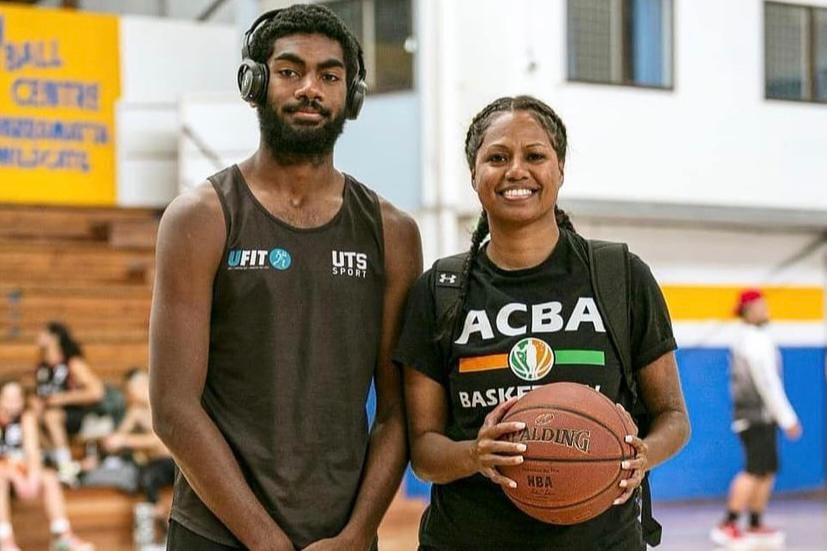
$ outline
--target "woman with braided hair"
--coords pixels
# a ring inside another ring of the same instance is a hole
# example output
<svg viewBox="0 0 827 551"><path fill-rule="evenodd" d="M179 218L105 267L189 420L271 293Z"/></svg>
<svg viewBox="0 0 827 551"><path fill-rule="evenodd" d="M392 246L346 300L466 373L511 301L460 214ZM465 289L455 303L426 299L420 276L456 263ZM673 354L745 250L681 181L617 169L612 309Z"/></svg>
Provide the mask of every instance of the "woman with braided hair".
<svg viewBox="0 0 827 551"><path fill-rule="evenodd" d="M409 296L406 317L395 358L404 368L412 467L420 477L433 483L431 503L420 526L420 551L533 550L644 550L638 503L632 498L646 471L674 455L688 439L689 425L674 356L675 343L665 302L647 266L637 256L629 254L630 330L629 348L639 393L653 421L646 437L627 436L638 454L621 465L632 473L621 485L626 490L610 509L592 520L569 526L545 524L519 512L498 486L517 485L498 471L498 466L520 464L525 445L497 440L500 436L523 429L522 423L500 422L510 406L533 386L568 380L590 385L630 410L633 399L592 289L586 240L577 235L568 217L556 204L564 173L567 138L564 123L548 105L530 96L497 98L475 117L467 133L465 150L472 183L483 209L459 278L440 272L439 263L420 278ZM511 365L512 352L530 342L554 352L555 363L529 372ZM436 296L440 287L459 287L450 308L442 308ZM569 351L590 351L586 354L565 354Z"/></svg>

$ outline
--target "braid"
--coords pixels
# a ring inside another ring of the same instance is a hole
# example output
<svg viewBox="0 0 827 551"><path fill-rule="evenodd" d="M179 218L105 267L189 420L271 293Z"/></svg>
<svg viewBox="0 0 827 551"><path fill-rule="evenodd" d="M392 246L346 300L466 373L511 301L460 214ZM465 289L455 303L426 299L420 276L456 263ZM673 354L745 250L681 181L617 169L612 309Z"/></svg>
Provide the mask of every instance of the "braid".
<svg viewBox="0 0 827 551"><path fill-rule="evenodd" d="M570 218L568 214L562 209L559 206L555 205L555 216L556 222L558 227L576 233L576 231Z"/></svg>
<svg viewBox="0 0 827 551"><path fill-rule="evenodd" d="M488 104L473 119L466 134L465 147L465 154L469 168L473 171L475 165L477 153L483 142L485 134L493 121L496 114L506 112L525 111L531 114L535 119L545 130L561 164L560 169L562 173L562 163L565 159L567 150L567 133L565 125L559 116L550 106L538 99L525 95L513 97L501 97ZM576 231L568 215L555 204L555 216L558 227L574 232Z"/></svg>
<svg viewBox="0 0 827 551"><path fill-rule="evenodd" d="M466 158L469 168L473 170L477 153L484 139L484 135L494 119L495 114L504 112L525 111L529 112L546 131L559 160L564 161L567 149L567 133L566 128L562 120L552 108L543 102L531 96L522 95L514 97L501 97L488 104L475 116L466 134L465 149Z"/></svg>
<svg viewBox="0 0 827 551"><path fill-rule="evenodd" d="M440 332L437 338L441 340L449 336L453 336L460 322L460 316L466 301L470 284L470 277L471 271L478 257L483 242L489 233L489 227L487 215L484 210L479 217L475 230L472 235L472 243L467 257L463 266L460 291L457 299L439 321Z"/></svg>
<svg viewBox="0 0 827 551"><path fill-rule="evenodd" d="M465 145L465 153L468 166L473 172L478 151L484 140L485 134L498 113L520 111L525 111L531 114L547 133L552 146L561 164L560 170L565 159L567 148L567 133L564 123L552 108L538 99L526 95L513 97L501 97L490 103L474 116L466 134ZM476 227L472 235L471 246L463 268L460 291L457 299L438 321L439 332L436 340L440 341L454 334L460 322L460 317L469 291L471 271L478 257L482 244L489 233L489 224L487 215L484 210L480 216ZM573 232L575 231L570 219L564 211L555 205L555 216L558 226Z"/></svg>
<svg viewBox="0 0 827 551"><path fill-rule="evenodd" d="M479 112L475 116L467 131L465 143L465 153L469 168L473 170L477 152L482 143L485 134L493 119L492 115L496 113L510 110L512 98L506 97L502 97L490 103Z"/></svg>

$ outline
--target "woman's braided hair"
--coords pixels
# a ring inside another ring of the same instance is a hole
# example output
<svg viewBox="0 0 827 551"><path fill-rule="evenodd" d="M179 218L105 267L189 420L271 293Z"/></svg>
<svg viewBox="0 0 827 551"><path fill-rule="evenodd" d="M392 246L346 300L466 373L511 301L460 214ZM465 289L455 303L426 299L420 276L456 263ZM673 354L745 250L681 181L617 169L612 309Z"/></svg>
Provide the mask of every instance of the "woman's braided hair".
<svg viewBox="0 0 827 551"><path fill-rule="evenodd" d="M564 123L553 109L543 102L531 96L522 95L514 97L501 97L488 104L474 118L466 134L465 149L466 161L473 174L478 151L491 124L499 114L506 112L524 111L532 115L535 119L546 131L552 146L561 164L565 158L567 147L567 135ZM439 321L439 340L455 333L467 297L471 270L477 259L482 245L489 233L489 225L486 213L483 209L473 233L469 253L464 263L460 290L457 300L444 314ZM568 215L555 204L555 217L558 227L574 232L575 229Z"/></svg>

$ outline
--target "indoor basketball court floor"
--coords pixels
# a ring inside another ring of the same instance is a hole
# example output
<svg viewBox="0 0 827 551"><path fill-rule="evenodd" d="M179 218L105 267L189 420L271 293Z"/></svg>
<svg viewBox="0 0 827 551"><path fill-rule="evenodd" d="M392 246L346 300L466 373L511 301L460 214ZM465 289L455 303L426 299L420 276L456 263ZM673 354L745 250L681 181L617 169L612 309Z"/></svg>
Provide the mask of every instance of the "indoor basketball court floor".
<svg viewBox="0 0 827 551"><path fill-rule="evenodd" d="M827 551L827 494L821 493L816 495L802 496L775 496L765 517L768 525L786 530L787 544L783 549L790 551ZM664 527L663 543L655 549L659 551L713 551L725 549L713 545L708 538L709 530L722 516L723 502L704 501L684 503L655 503L655 515ZM396 499L380 531L380 550L385 551L415 551L417 527L425 503L407 499ZM752 547L757 551L761 549L773 549L768 547Z"/></svg>
<svg viewBox="0 0 827 551"><path fill-rule="evenodd" d="M827 495L822 493L814 496L775 496L765 516L766 525L783 529L786 533L787 544L784 548L789 551L827 551ZM720 548L713 545L708 538L708 533L713 524L720 521L723 514L723 502L713 502L669 504L658 503L655 510L656 516L664 527L664 537L662 545L656 548L660 551L712 551Z"/></svg>

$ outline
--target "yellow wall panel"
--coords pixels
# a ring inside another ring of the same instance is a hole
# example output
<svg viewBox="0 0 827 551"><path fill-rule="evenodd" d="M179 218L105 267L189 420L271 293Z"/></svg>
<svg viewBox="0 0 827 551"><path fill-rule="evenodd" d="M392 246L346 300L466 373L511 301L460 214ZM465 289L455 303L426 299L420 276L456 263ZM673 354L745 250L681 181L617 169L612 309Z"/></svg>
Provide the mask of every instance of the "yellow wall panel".
<svg viewBox="0 0 827 551"><path fill-rule="evenodd" d="M21 203L113 205L116 197L115 103L120 94L119 40L118 17L51 9L37 9L0 4L0 201Z"/></svg>
<svg viewBox="0 0 827 551"><path fill-rule="evenodd" d="M722 286L664 286L663 290L673 321L729 320L736 318L733 311L740 291L746 287ZM767 286L762 288L769 304L771 318L776 321L819 321L824 319L825 302L824 289L820 287Z"/></svg>

